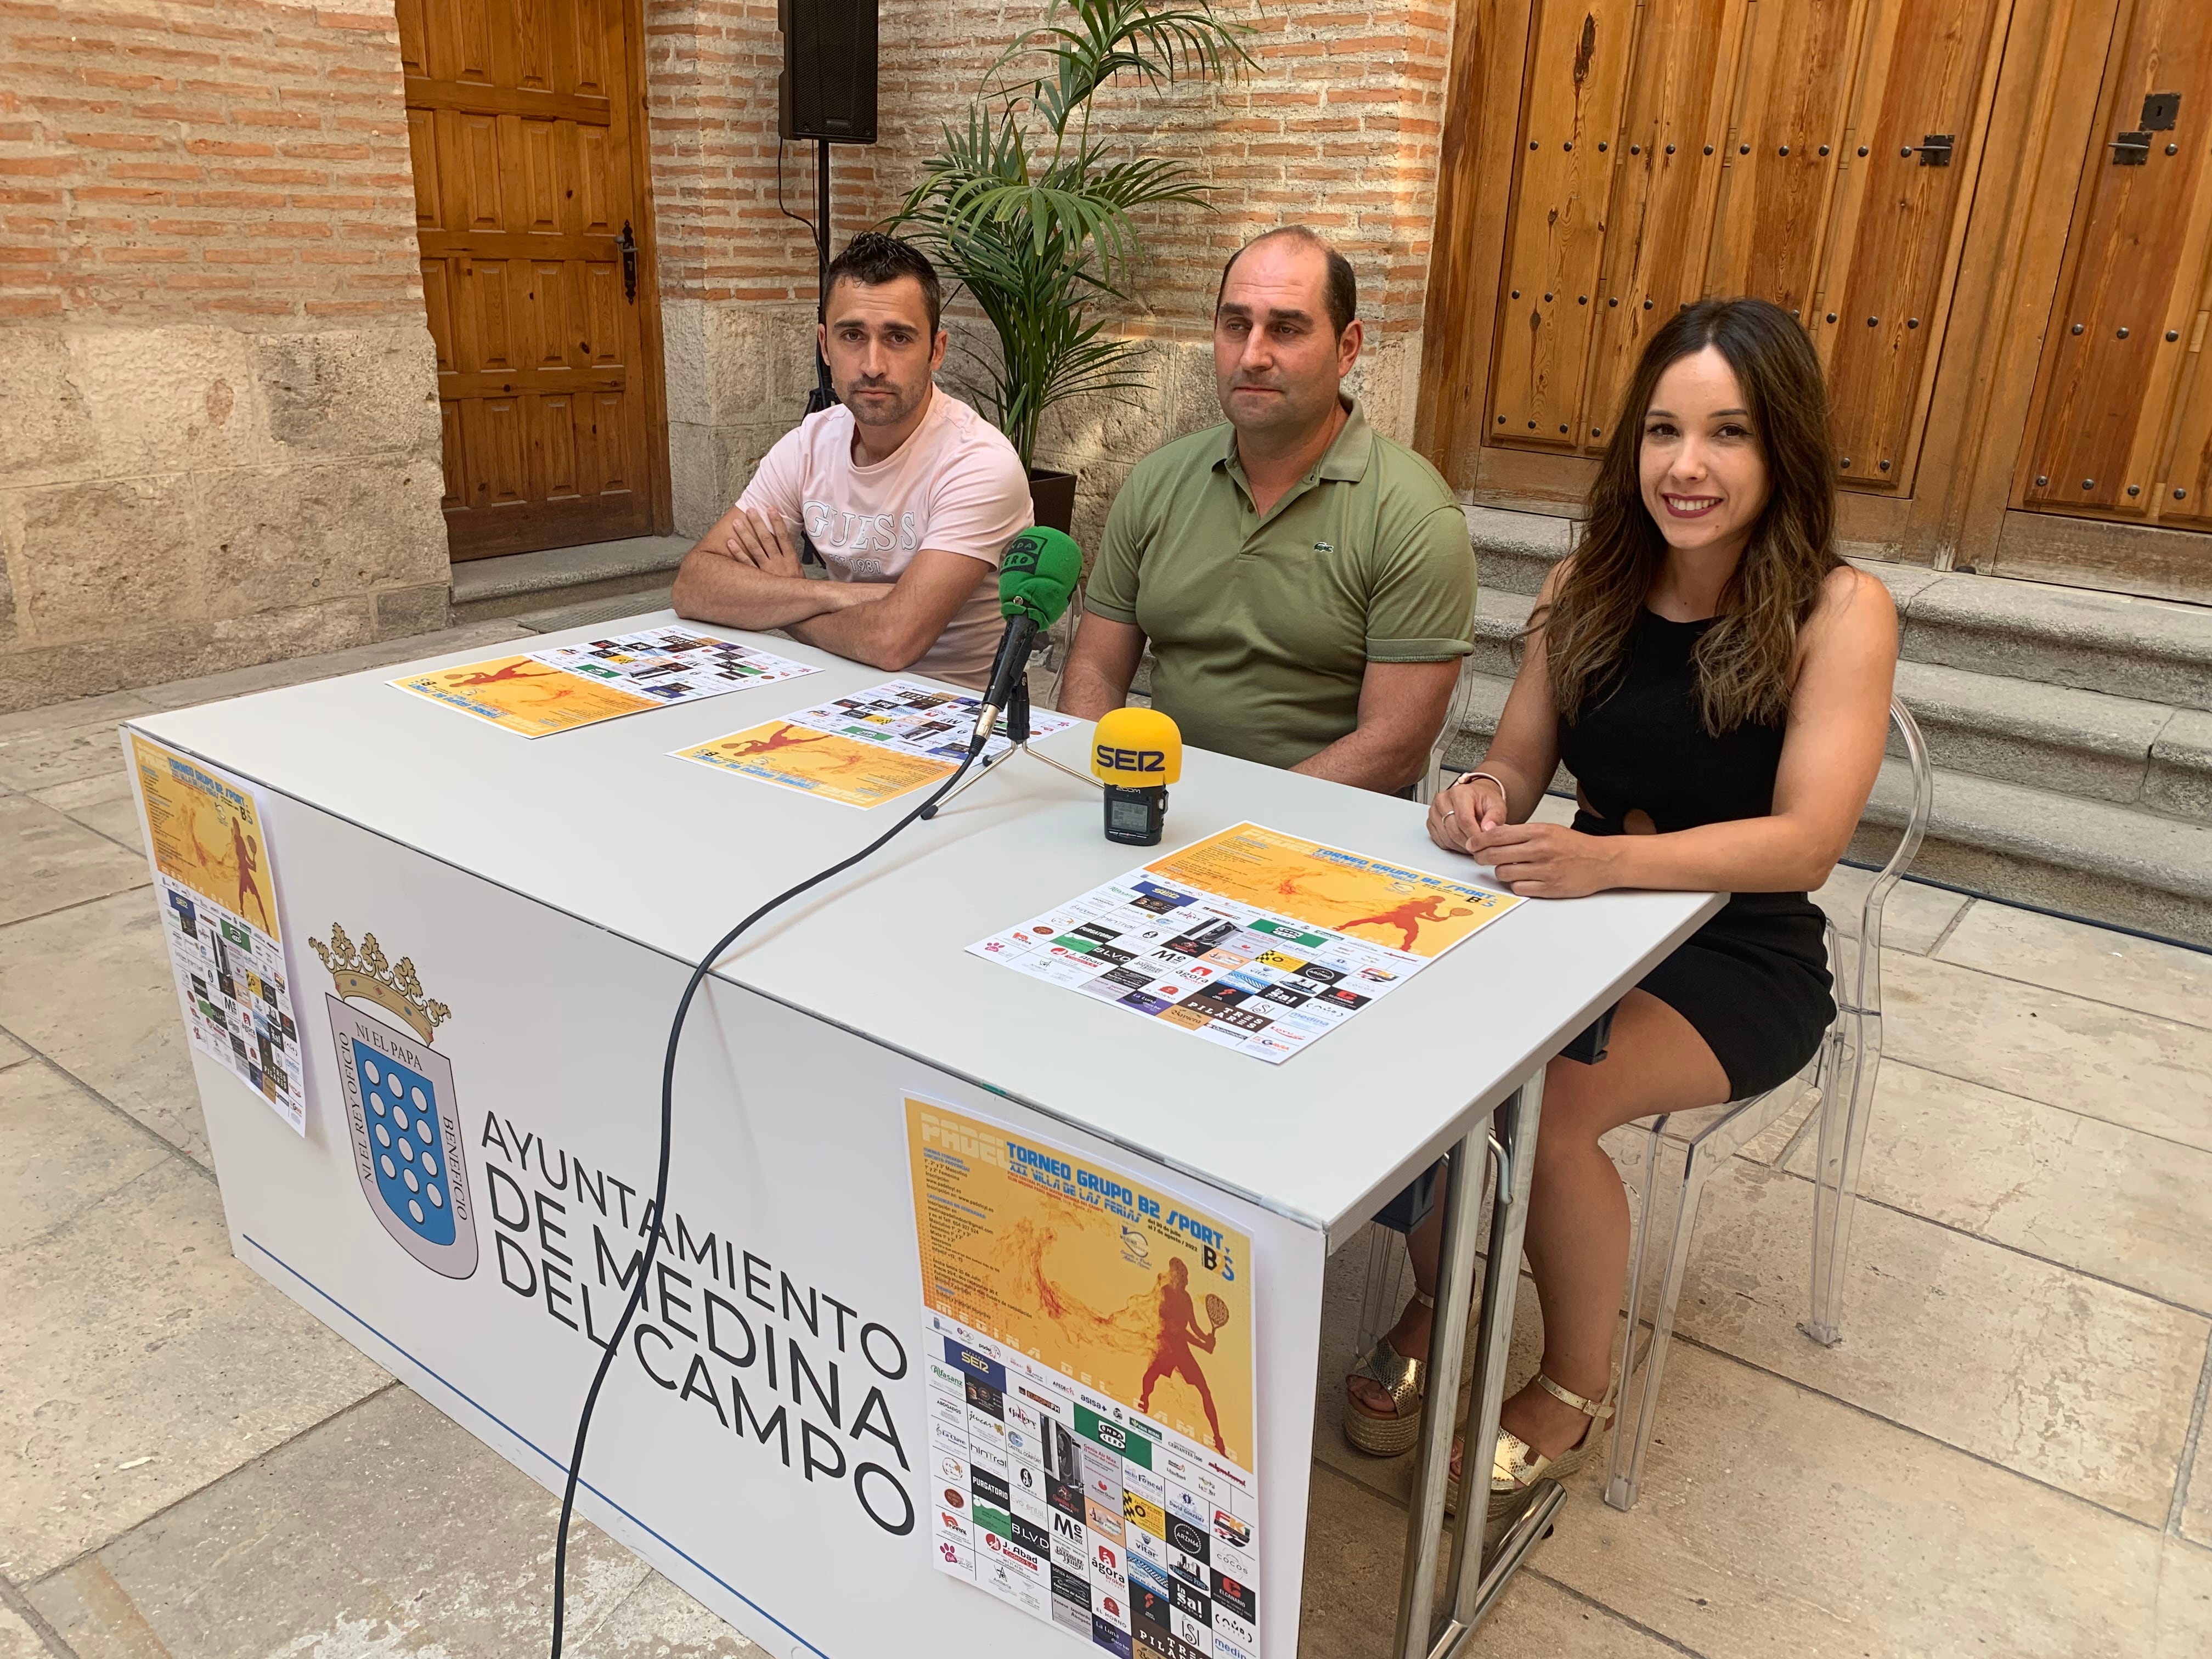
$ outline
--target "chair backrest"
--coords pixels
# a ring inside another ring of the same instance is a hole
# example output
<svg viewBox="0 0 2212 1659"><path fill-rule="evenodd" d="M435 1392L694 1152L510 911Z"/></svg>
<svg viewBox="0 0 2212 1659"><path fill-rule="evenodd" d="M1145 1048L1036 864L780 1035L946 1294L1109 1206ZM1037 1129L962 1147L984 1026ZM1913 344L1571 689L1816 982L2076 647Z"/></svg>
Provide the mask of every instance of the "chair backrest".
<svg viewBox="0 0 2212 1659"><path fill-rule="evenodd" d="M1911 801L1897 847L1875 874L1863 901L1858 933L1859 945L1846 998L1850 1007L1867 1013L1880 1013L1880 955L1883 914L1887 896L1917 855L1932 815L1934 787L1932 769L1924 738L1910 709L1894 697L1890 703L1890 726L1900 741L1910 780Z"/></svg>
<svg viewBox="0 0 2212 1659"><path fill-rule="evenodd" d="M1415 799L1425 805L1431 801L1443 787L1439 779L1448 749L1465 724L1474 702L1476 676L1472 666L1473 658L1462 658L1460 672L1438 736L1431 750L1427 768L1416 787Z"/></svg>
<svg viewBox="0 0 2212 1659"><path fill-rule="evenodd" d="M1862 923L1871 915L1878 928L1881 911L1889 893L1916 858L1933 813L1933 774L1924 738L1911 711L1899 701L1893 697L1889 709L1890 726L1902 744L1911 782L1911 801L1897 847L1877 872L1863 904Z"/></svg>

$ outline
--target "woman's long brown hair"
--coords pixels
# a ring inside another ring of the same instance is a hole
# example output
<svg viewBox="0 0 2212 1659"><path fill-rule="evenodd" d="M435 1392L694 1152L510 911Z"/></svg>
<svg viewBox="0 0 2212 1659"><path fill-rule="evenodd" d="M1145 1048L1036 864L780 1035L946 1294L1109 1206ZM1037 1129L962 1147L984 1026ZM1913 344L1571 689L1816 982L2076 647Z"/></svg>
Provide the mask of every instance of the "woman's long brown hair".
<svg viewBox="0 0 2212 1659"><path fill-rule="evenodd" d="M1790 313L1764 300L1702 301L1680 311L1655 334L1641 356L1589 495L1588 522L1549 604L1531 617L1530 632L1541 629L1554 704L1571 720L1612 687L1626 667L1630 634L1664 564L1668 544L1642 499L1638 466L1644 418L1659 378L1674 363L1709 346L1717 349L1740 383L1765 460L1770 493L1737 570L1722 593L1717 617L1694 652L1702 724L1716 735L1747 723L1778 723L1789 705L1798 632L1816 604L1825 579L1841 562L1833 546L1834 489L1826 386L1810 338Z"/></svg>

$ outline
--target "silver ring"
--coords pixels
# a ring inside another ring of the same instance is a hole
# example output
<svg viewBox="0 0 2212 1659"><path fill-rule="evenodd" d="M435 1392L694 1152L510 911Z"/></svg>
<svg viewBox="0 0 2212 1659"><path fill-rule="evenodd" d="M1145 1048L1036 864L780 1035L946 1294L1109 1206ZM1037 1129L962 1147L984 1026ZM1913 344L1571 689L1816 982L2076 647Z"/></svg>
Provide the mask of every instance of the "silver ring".
<svg viewBox="0 0 2212 1659"><path fill-rule="evenodd" d="M1448 809L1443 817L1444 820L1449 820L1451 817L1455 816L1455 809Z"/></svg>

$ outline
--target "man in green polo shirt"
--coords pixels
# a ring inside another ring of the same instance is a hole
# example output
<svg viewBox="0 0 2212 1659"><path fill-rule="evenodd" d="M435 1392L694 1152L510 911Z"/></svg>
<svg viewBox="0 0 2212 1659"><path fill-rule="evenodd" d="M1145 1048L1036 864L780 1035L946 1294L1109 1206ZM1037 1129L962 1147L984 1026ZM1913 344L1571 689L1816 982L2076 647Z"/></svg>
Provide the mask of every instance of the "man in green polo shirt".
<svg viewBox="0 0 2212 1659"><path fill-rule="evenodd" d="M1352 268L1310 228L1287 226L1250 242L1224 268L1212 329L1218 396L1227 422L1172 442L1139 462L1112 507L1059 696L1061 711L1091 720L1124 703L1148 638L1156 657L1151 695L1192 744L1384 793L1404 792L1421 779L1471 641L1476 571L1465 518L1442 477L1422 459L1374 430L1340 386L1362 344Z"/></svg>

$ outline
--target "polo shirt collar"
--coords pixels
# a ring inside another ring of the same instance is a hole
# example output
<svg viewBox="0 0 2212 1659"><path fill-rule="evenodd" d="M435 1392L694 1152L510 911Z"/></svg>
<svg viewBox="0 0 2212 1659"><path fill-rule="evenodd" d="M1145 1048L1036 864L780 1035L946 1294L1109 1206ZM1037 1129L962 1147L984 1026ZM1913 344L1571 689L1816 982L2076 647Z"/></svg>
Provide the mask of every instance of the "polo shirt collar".
<svg viewBox="0 0 2212 1659"><path fill-rule="evenodd" d="M1340 401L1346 412L1346 422L1310 474L1316 480L1358 483L1363 478L1373 455L1374 434L1357 399L1340 393ZM1241 479L1243 472L1237 449L1237 435L1234 425L1224 422L1220 444L1212 465L1230 471Z"/></svg>

